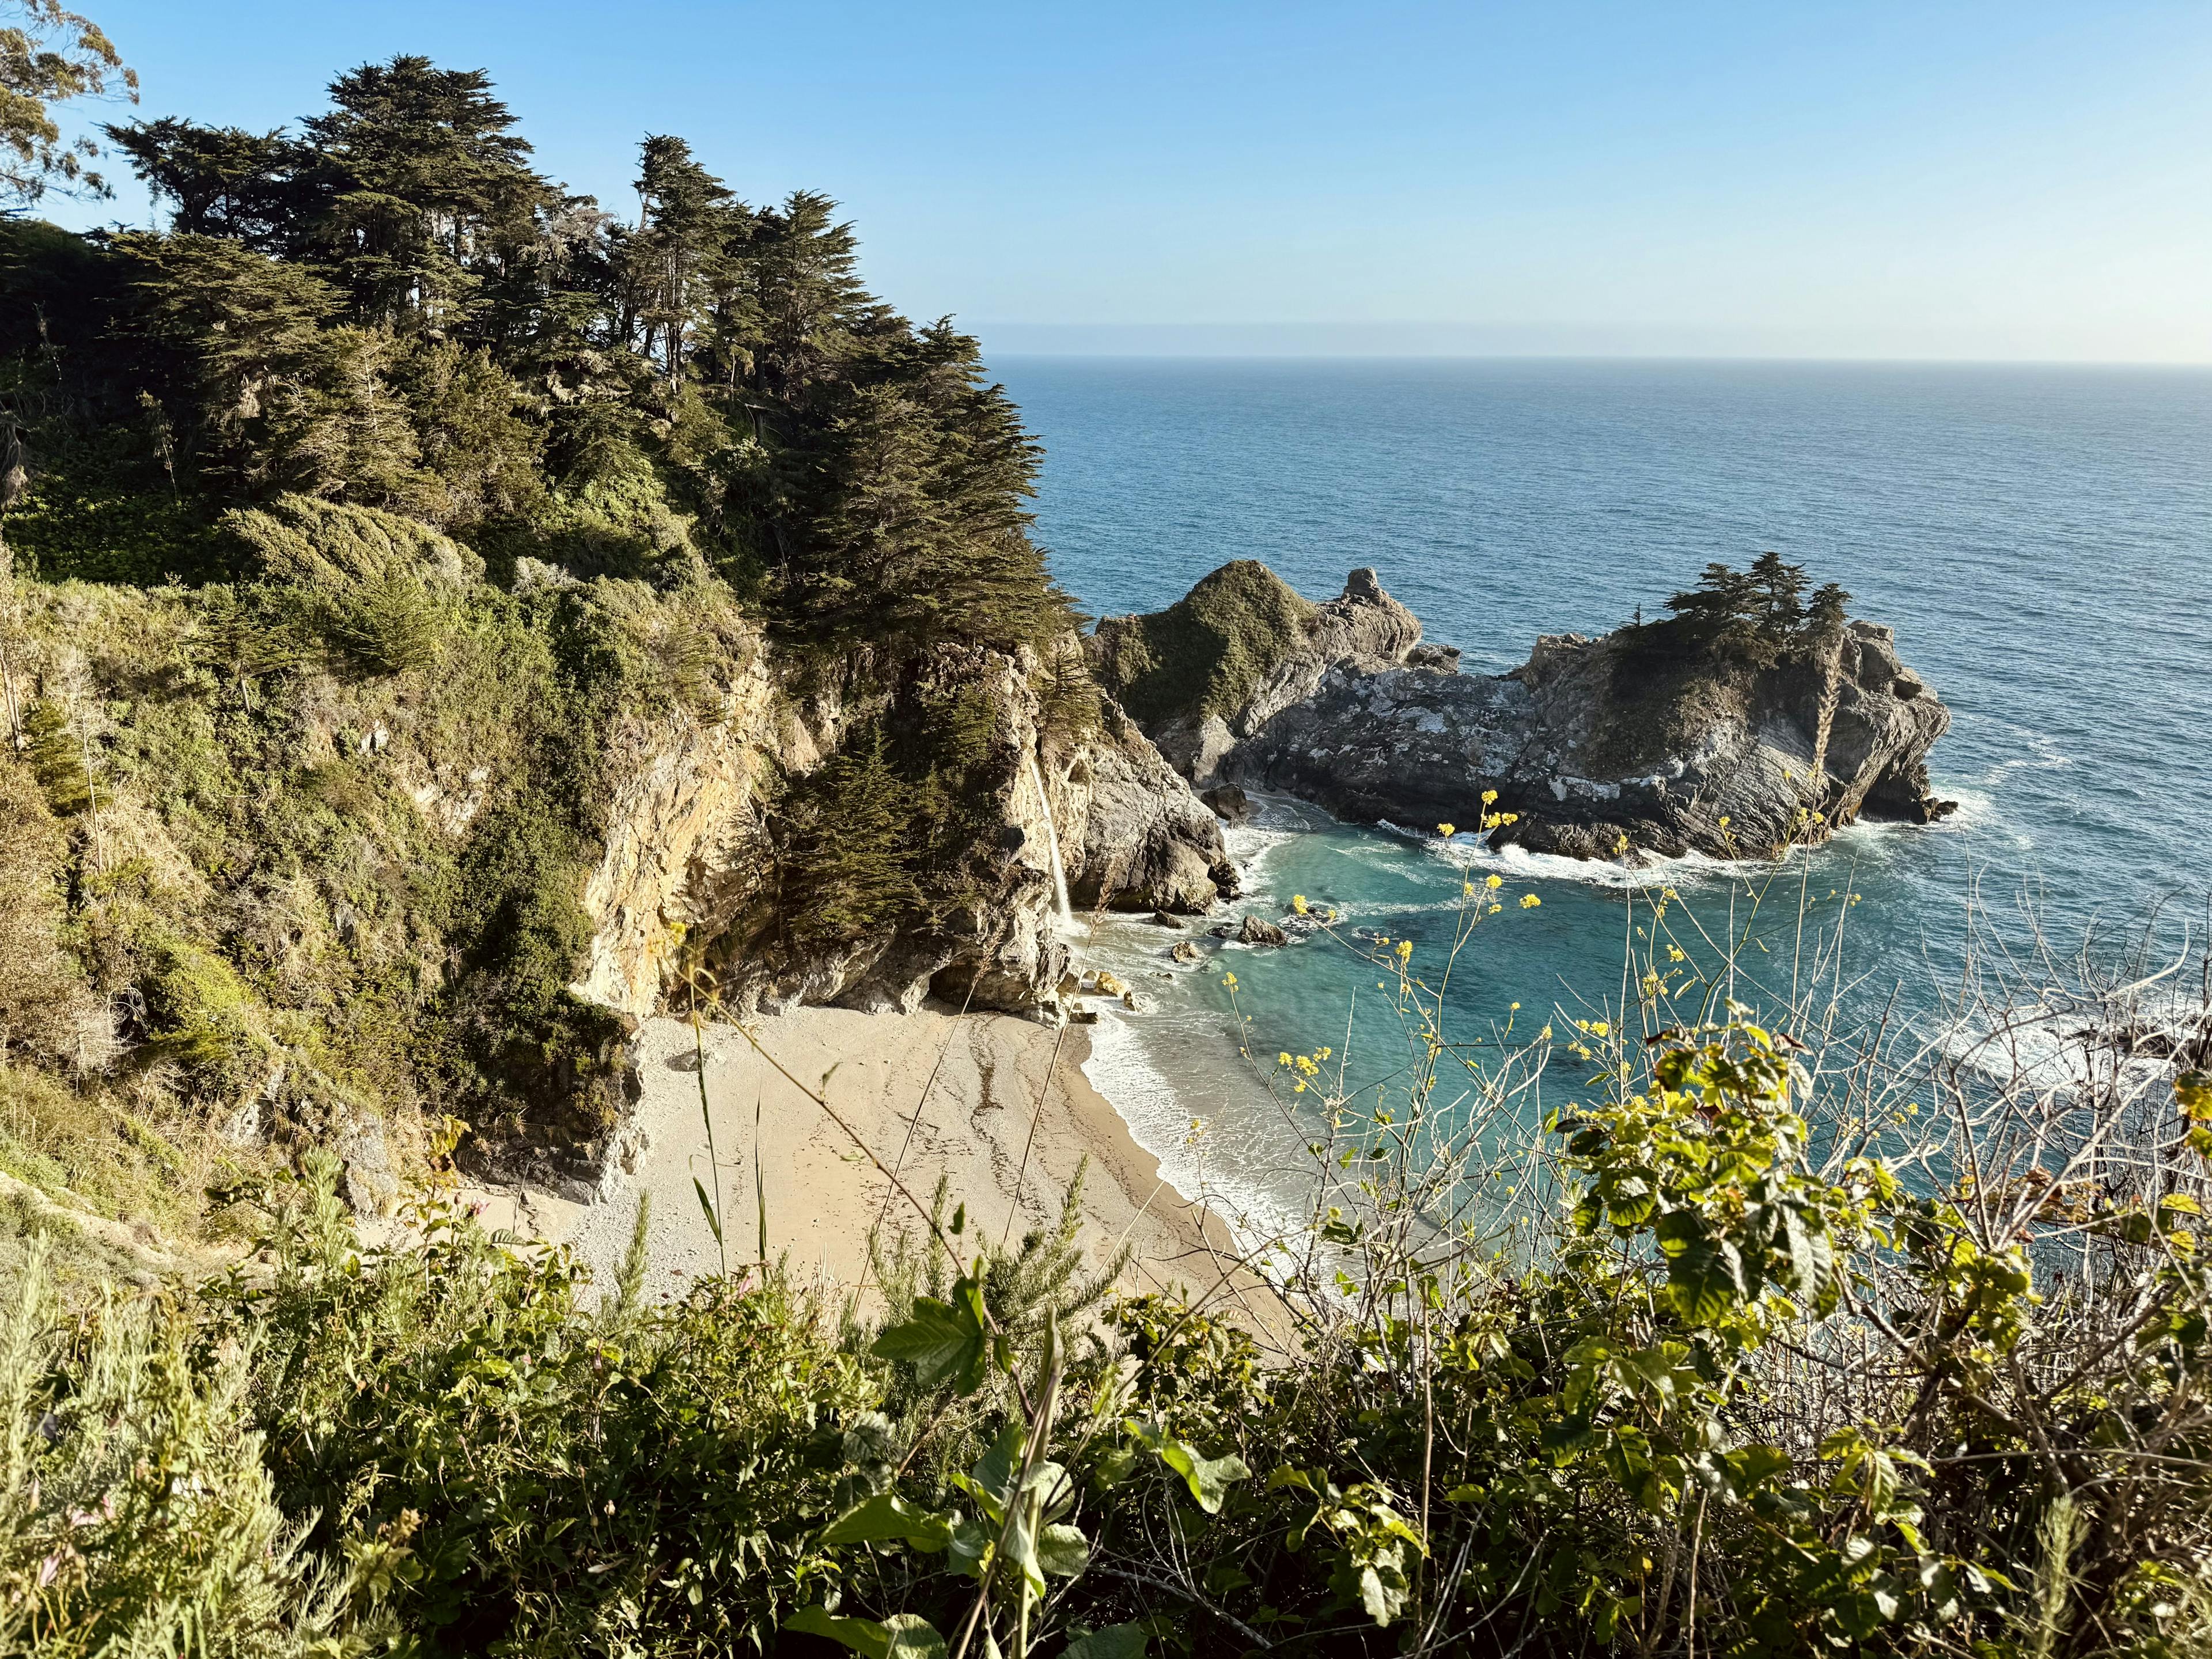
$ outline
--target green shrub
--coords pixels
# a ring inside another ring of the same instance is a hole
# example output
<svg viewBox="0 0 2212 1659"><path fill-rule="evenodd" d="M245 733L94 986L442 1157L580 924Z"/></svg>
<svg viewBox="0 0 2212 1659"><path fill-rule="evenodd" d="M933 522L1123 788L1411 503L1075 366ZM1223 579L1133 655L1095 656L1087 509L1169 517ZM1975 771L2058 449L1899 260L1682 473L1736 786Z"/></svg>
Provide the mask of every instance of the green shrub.
<svg viewBox="0 0 2212 1659"><path fill-rule="evenodd" d="M1290 649L1300 643L1316 607L1259 562L1239 560L1214 570L1167 610L1139 617L1107 619L1099 630L1104 686L1142 723L1224 714L1242 706Z"/></svg>
<svg viewBox="0 0 2212 1659"><path fill-rule="evenodd" d="M252 1349L234 1343L213 1354L194 1354L195 1327L169 1307L109 1299L83 1320L65 1316L52 1297L48 1245L35 1244L8 1285L0 1358L0 1649L66 1659L122 1653L193 1652L217 1659L301 1659L379 1651L391 1629L374 1606L406 1528L357 1542L343 1571L330 1569L301 1548L306 1526L279 1506L245 1401L254 1371Z"/></svg>
<svg viewBox="0 0 2212 1659"><path fill-rule="evenodd" d="M277 1492L289 1513L316 1516L310 1541L334 1556L379 1535L409 1540L394 1606L405 1625L443 1650L528 1653L723 1653L767 1649L781 1619L811 1594L827 1559L814 1535L876 1463L869 1414L876 1393L862 1369L826 1339L812 1306L780 1285L714 1281L671 1308L586 1310L586 1273L563 1252L494 1243L464 1214L439 1201L422 1212L423 1243L390 1255L356 1256L324 1174L283 1212L295 1240L266 1288L231 1291L225 1318L258 1347L255 1393Z"/></svg>

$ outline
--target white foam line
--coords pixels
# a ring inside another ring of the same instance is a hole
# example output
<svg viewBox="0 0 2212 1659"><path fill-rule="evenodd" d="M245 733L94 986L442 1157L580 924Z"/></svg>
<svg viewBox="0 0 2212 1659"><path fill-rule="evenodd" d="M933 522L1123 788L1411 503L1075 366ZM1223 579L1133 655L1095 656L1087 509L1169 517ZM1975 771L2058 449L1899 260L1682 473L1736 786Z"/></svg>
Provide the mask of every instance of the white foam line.
<svg viewBox="0 0 2212 1659"><path fill-rule="evenodd" d="M1250 1249L1270 1239L1295 1237L1303 1229L1282 1196L1240 1170L1206 1169L1192 1144L1192 1112L1148 1053L1143 1037L1127 1019L1105 1012L1091 1031L1091 1054L1081 1066L1087 1079L1119 1115L1139 1146L1158 1160L1162 1178L1188 1202L1205 1204L1230 1224L1240 1248Z"/></svg>

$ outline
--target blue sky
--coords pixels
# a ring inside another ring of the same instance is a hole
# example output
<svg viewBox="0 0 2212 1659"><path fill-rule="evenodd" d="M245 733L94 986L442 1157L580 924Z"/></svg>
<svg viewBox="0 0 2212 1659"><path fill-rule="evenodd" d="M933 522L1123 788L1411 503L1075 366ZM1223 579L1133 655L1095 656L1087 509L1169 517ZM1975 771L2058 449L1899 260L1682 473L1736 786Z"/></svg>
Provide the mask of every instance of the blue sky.
<svg viewBox="0 0 2212 1659"><path fill-rule="evenodd" d="M639 3L74 0L104 25L144 78L143 112L266 128L316 109L334 71L403 51L491 70L549 172L615 204L629 198L635 143L647 131L676 131L750 200L805 185L836 195L859 224L871 283L911 315L954 314L995 349L1509 352L2212 362L2212 3L1765 3L1108 4ZM112 204L56 213L71 222L148 217L143 192L126 183Z"/></svg>

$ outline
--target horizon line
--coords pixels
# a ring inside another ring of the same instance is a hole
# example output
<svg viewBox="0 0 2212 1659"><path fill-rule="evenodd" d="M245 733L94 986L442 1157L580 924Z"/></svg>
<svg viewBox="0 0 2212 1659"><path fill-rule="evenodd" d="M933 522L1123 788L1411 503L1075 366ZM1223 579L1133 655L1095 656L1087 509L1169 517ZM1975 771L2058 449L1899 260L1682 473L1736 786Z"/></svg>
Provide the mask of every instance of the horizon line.
<svg viewBox="0 0 2212 1659"><path fill-rule="evenodd" d="M2187 359L1810 354L1729 352L1490 350L1224 349L1188 350L1030 346L990 349L986 339L987 352L994 358L1089 358L1126 361L1255 362L1259 361L1431 362L1508 362L1773 364L1780 366L1926 367L2172 370L2180 372L2212 370L2212 357ZM991 325L957 325L962 332L981 339Z"/></svg>

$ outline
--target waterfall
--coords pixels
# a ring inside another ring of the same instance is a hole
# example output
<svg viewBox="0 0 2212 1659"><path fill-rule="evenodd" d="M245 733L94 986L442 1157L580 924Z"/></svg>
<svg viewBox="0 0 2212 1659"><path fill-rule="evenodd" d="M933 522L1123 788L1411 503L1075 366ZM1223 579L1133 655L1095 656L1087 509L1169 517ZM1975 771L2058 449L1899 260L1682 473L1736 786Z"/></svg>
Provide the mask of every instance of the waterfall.
<svg viewBox="0 0 2212 1659"><path fill-rule="evenodd" d="M1036 792L1042 814L1048 851L1050 860L1059 920L1063 926L1073 926L1074 920L1051 805L1034 749L1024 750L1030 780Z"/></svg>

